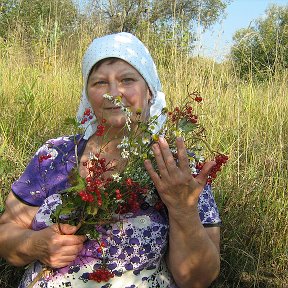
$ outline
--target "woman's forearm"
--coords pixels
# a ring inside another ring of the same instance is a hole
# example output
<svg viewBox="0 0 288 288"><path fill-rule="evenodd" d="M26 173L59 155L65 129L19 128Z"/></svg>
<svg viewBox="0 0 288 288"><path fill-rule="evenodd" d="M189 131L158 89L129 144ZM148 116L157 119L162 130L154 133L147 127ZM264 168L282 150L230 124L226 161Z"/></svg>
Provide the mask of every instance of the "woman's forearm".
<svg viewBox="0 0 288 288"><path fill-rule="evenodd" d="M31 225L34 217L36 213L39 208L37 207L28 206L18 200L12 192L7 196L6 203L5 211L0 217L0 256L6 259L10 263L15 266L22 266L28 264L36 259L37 250L33 242L32 237L36 231L31 230Z"/></svg>
<svg viewBox="0 0 288 288"><path fill-rule="evenodd" d="M207 232L200 221L198 211L195 211L191 213L181 213L181 211L169 211L169 223L170 227L169 234L169 242L168 265L171 272L178 286L182 288L199 288L208 287L217 276L220 268L220 263L219 248L217 244L212 241Z"/></svg>
<svg viewBox="0 0 288 288"><path fill-rule="evenodd" d="M16 266L23 266L35 260L35 247L33 247L32 234L36 232L29 229L20 227L16 224L12 223L0 224L0 257L5 258L11 265Z"/></svg>

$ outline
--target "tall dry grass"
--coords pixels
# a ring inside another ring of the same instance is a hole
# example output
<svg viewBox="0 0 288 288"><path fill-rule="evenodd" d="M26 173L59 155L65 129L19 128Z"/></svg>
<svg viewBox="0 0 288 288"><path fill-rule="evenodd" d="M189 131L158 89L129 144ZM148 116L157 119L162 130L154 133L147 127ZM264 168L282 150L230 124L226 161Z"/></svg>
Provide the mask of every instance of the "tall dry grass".
<svg viewBox="0 0 288 288"><path fill-rule="evenodd" d="M145 32L141 38L150 48L158 65L163 88L167 95L169 105L178 101L188 93L196 90L200 92L204 99L201 115L207 129L207 141L218 149L230 155L230 161L214 183L214 191L223 221L222 234L222 272L214 287L286 287L288 280L287 268L288 250L288 200L287 195L288 187L288 148L287 144L288 124L288 94L287 90L288 76L287 71L272 77L267 82L257 83L252 80L245 82L240 81L229 63L220 64L201 58L189 58L184 50L179 50L179 43L172 43L163 37L159 46L159 39ZM47 139L73 132L62 123L65 117L75 115L82 87L80 66L82 53L92 37L82 33L81 37L76 35L73 42L57 43L56 47L48 48L42 43L37 43L32 49L16 35L5 42L0 39L0 112L0 138L0 209L3 210L5 198L9 192L11 183L21 174L30 158L39 146ZM0 265L0 287L15 287L15 276L11 274L12 269L2 261ZM23 270L18 270L17 278Z"/></svg>

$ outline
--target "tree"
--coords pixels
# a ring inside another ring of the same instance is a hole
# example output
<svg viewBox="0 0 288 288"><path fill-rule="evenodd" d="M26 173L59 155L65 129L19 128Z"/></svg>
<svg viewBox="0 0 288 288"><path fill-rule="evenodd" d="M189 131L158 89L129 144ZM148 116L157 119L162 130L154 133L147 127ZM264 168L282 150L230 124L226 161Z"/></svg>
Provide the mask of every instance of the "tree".
<svg viewBox="0 0 288 288"><path fill-rule="evenodd" d="M271 5L266 11L266 16L255 21L255 25L251 27L237 31L233 38L235 44L232 46L230 56L236 68L239 73L240 77L245 78L251 75L255 76L259 79L265 79L269 76L273 75L276 71L280 71L288 68L288 6L283 6Z"/></svg>
<svg viewBox="0 0 288 288"><path fill-rule="evenodd" d="M217 21L223 13L230 0L147 0L112 0L106 1L92 0L90 3L92 13L97 17L100 15L107 21L111 32L115 32L124 31L134 33L146 22L156 28L164 24L167 25L175 25L176 22L186 26L191 25L192 22L197 20L205 29Z"/></svg>
<svg viewBox="0 0 288 288"><path fill-rule="evenodd" d="M67 33L75 28L75 22L78 16L78 12L72 0L0 0L0 37L6 38L10 32L20 27L24 38L30 40L36 38L42 37L44 33L48 32L64 34Z"/></svg>

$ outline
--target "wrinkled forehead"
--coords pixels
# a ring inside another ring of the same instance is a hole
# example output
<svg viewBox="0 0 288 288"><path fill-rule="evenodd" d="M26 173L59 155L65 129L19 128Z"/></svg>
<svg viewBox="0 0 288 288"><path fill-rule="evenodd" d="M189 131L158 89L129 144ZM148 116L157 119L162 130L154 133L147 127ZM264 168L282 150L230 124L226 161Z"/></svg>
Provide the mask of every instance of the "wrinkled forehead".
<svg viewBox="0 0 288 288"><path fill-rule="evenodd" d="M101 60L94 65L89 73L89 75L87 81L88 83L92 78L96 77L96 74L103 72L103 68L105 72L108 67L108 71L118 71L121 75L130 76L130 77L135 76L140 77L146 82L142 75L131 65L127 62L121 59L117 58L106 58Z"/></svg>

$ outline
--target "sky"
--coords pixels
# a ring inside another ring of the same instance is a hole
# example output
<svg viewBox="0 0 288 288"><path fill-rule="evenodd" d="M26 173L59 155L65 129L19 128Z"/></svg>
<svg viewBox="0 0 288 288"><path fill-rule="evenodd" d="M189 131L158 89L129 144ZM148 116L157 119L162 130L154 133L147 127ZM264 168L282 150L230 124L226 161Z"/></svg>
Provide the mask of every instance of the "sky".
<svg viewBox="0 0 288 288"><path fill-rule="evenodd" d="M288 0L233 0L226 9L226 17L221 23L217 23L207 31L203 33L201 31L197 31L199 40L194 51L194 55L198 55L208 57L220 62L224 60L226 55L228 54L233 41L232 37L236 31L242 28L248 28L250 23L253 25L253 21L261 17L265 16L265 10L273 4L276 4L282 6L288 5Z"/></svg>

